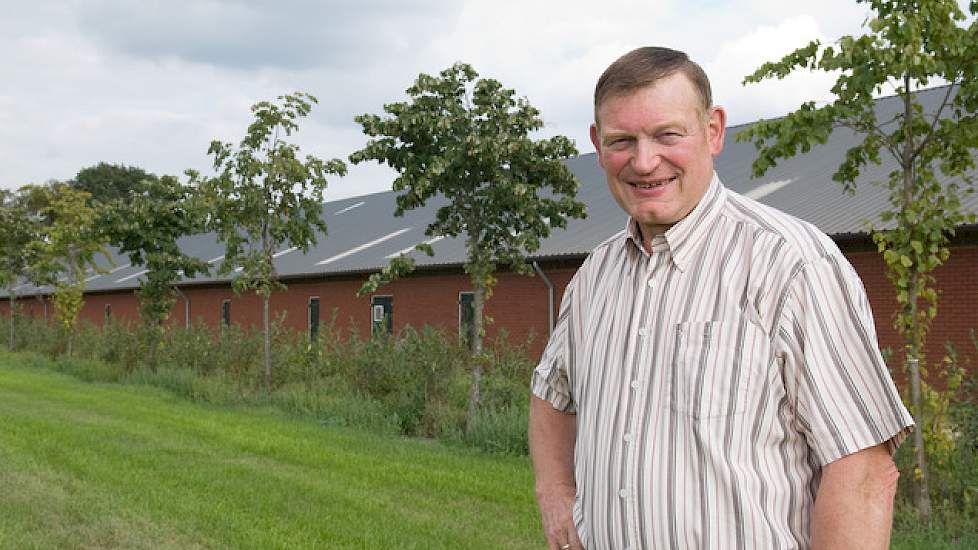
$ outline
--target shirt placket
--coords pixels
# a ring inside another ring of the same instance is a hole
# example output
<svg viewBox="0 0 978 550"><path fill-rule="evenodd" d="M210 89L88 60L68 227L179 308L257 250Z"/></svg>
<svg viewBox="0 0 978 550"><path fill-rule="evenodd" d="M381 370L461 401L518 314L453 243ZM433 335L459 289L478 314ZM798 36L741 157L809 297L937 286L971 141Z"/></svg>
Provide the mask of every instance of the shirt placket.
<svg viewBox="0 0 978 550"><path fill-rule="evenodd" d="M656 300L659 280L664 270L662 266L669 254L667 250L661 250L644 257L643 267L636 294L636 303L648 303L650 311L644 312L639 316L636 329L639 340L639 349L638 360L629 384L630 410L628 425L622 438L625 451L622 455L626 459L625 478L618 495L624 500L626 541L624 550L637 550L641 548L643 538L638 531L641 512L636 504L638 492L645 489L636 483L640 465L641 448L649 442L641 440L647 435L638 433L643 417L650 413L650 393L652 389L650 383L652 372L655 343L656 317L650 313L656 309Z"/></svg>

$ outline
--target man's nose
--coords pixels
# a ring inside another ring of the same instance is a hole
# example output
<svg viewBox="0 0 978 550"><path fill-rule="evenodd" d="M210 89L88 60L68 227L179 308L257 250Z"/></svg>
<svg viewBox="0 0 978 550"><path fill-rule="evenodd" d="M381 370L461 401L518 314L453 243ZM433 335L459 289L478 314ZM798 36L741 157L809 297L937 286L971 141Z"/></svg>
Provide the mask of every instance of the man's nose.
<svg viewBox="0 0 978 550"><path fill-rule="evenodd" d="M634 155L631 160L631 164L634 171L638 174L649 174L653 173L662 160L659 149L656 144L648 140L639 140L636 144L634 151Z"/></svg>

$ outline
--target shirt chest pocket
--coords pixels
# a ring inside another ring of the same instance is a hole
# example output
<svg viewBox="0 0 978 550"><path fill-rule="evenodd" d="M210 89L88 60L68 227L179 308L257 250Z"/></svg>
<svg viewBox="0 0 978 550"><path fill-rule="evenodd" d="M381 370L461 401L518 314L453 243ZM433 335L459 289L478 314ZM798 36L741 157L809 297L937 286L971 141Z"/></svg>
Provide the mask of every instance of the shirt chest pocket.
<svg viewBox="0 0 978 550"><path fill-rule="evenodd" d="M699 420L742 414L747 408L752 387L761 379L760 374L770 355L770 343L765 332L751 321L723 321L686 322L675 325L676 336L673 356L669 371L669 401L671 410Z"/></svg>

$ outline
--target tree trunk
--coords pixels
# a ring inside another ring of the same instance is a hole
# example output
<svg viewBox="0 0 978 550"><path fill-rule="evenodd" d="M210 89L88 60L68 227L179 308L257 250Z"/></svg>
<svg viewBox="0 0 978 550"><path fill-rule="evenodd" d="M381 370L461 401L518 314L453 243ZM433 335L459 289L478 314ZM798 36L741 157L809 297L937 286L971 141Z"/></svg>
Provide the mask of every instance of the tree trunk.
<svg viewBox="0 0 978 550"><path fill-rule="evenodd" d="M155 373L157 370L157 353L159 345L160 333L162 326L162 321L158 321L156 322L151 322L150 325L148 337L147 364L151 372Z"/></svg>
<svg viewBox="0 0 978 550"><path fill-rule="evenodd" d="M12 284L8 289L8 293L10 306L10 317L9 340L9 347L10 351L13 351L15 347L15 328L16 306L16 295L14 292Z"/></svg>
<svg viewBox="0 0 978 550"><path fill-rule="evenodd" d="M918 411L918 426L913 432L913 440L914 454L919 472L919 479L915 480L913 493L915 506L920 514L925 518L929 517L931 513L931 505L929 493L929 479L926 460L926 455L923 436L922 413L920 408L922 400L921 391L921 381L919 363L917 357L908 357L908 366L910 374L912 406Z"/></svg>
<svg viewBox="0 0 978 550"><path fill-rule="evenodd" d="M916 415L917 427L914 431L913 440L914 453L919 477L914 484L914 502L918 512L925 518L930 517L931 509L929 483L923 434L923 430L926 422L921 395L921 376L919 360L923 342L923 329L918 313L918 299L920 295L920 263L914 260L908 290L908 300L904 312L910 319L909 334L905 334L907 345L907 360L911 389L911 407ZM904 136L902 165L903 173L903 190L902 219L906 222L906 212L913 202L915 178L915 169L912 100L910 92L910 78L906 74L903 79L904 87L902 96L904 109Z"/></svg>
<svg viewBox="0 0 978 550"><path fill-rule="evenodd" d="M472 353L472 380L470 388L470 396L465 425L466 432L470 432L481 402L481 385L483 352L484 312L485 293L484 282L480 280L475 286L473 305L474 312L473 319L473 331L471 347Z"/></svg>
<svg viewBox="0 0 978 550"><path fill-rule="evenodd" d="M263 319L264 341L264 378L266 390L271 391L272 360L271 358L270 335L269 306L270 298L269 293L263 293Z"/></svg>

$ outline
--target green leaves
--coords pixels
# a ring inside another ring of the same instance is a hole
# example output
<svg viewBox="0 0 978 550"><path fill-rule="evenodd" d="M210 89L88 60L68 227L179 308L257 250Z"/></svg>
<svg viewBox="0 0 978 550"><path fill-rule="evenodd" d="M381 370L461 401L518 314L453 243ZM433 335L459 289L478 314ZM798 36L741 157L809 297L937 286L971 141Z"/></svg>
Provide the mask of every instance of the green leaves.
<svg viewBox="0 0 978 550"><path fill-rule="evenodd" d="M978 26L973 14L978 2L970 1L971 16L966 19L956 0L868 0L874 13L866 22L868 33L858 37L845 36L829 47L813 42L773 63L767 63L744 79L744 83L784 77L800 67L836 73L833 103L817 108L810 101L781 119L758 122L737 135L739 141L753 141L759 152L752 166L754 176L760 176L782 159L807 151L815 144L824 143L835 128L849 128L863 140L849 150L833 177L848 192L854 192L857 179L869 164L881 164L881 153L888 153L899 165L882 184L889 192L890 207L882 212L879 219L896 227L872 233L884 261L901 309L894 324L905 340L906 355L914 366L921 357L931 320L936 316L938 296L931 273L950 256L949 242L955 227L975 219L961 210L961 194L971 192L969 172L975 169L975 153L978 143ZM935 80L949 83L937 110L925 112L914 92ZM873 97L894 89L901 104L899 111L878 118ZM925 480L923 451L917 446L921 477ZM920 371L911 367L913 383L921 383ZM922 499L917 505L925 515L930 504ZM912 410L923 412L917 392ZM927 495L926 486L917 494Z"/></svg>
<svg viewBox="0 0 978 550"><path fill-rule="evenodd" d="M298 130L298 120L309 114L317 98L302 92L280 97L277 102L261 101L251 108L254 118L238 147L218 141L212 142L208 151L214 158L215 177L205 178L190 171L191 184L199 188L204 206L209 215L208 224L226 246L224 261L219 270L222 275L241 268L231 283L236 291L252 289L265 296L281 286L276 280L272 255L280 249L294 246L305 252L316 242L316 231L326 233L326 226L322 219L323 194L327 185L327 175L346 175L346 164L337 158L325 161L311 155L301 158L299 147L283 140Z"/></svg>
<svg viewBox="0 0 978 550"><path fill-rule="evenodd" d="M88 205L89 193L75 189L64 183L55 183L47 187L21 190L38 206L39 219L43 220L36 238L28 245L33 261L32 269L35 281L41 284L49 284L55 286L54 299L57 316L68 335L68 354L71 354L71 341L76 320L82 306L86 275L89 270L99 273L106 271L95 262L96 253L109 259L96 210Z"/></svg>
<svg viewBox="0 0 978 550"><path fill-rule="evenodd" d="M298 129L298 120L308 115L317 98L302 92L280 97L277 102L262 101L252 107L254 119L237 148L215 140L207 152L214 156L215 177L203 178L197 173L189 172L192 184L198 187L209 214L208 225L225 245L224 260L218 271L222 274L237 273L232 280L232 287L237 294L250 288L263 298L263 326L265 342L265 384L271 386L269 298L274 291L285 287L278 279L273 262L275 253L286 247L295 247L305 253L316 240L316 232L326 233L326 225L322 219L323 203L328 174L346 175L346 166L339 158L324 162L311 154L300 160L300 147L283 140Z"/></svg>
<svg viewBox="0 0 978 550"><path fill-rule="evenodd" d="M372 160L389 165L399 173L392 187L402 192L397 198L395 216L421 206L437 195L443 195L450 202L439 209L425 234L466 238L467 252L465 268L478 292L490 293L497 264L507 264L521 272L531 272L525 256L535 251L554 227L565 227L567 218L584 218L584 205L574 200L578 182L560 160L577 153L573 143L563 135L534 141L528 135L544 126L538 110L494 79L481 79L471 66L459 62L434 76L421 74L407 91L411 100L384 105L385 116L363 114L354 118L370 138L364 147L349 156L353 164ZM370 277L359 294L374 292L379 286L413 270L415 260L404 256L395 259L383 271ZM481 330L481 300L476 307L476 333ZM428 245L424 252L433 252Z"/></svg>
<svg viewBox="0 0 978 550"><path fill-rule="evenodd" d="M9 290L20 280L28 277L30 268L33 262L31 252L30 243L39 238L40 224L38 217L33 215L21 192L16 194L6 190L0 190L0 287L5 287Z"/></svg>
<svg viewBox="0 0 978 550"><path fill-rule="evenodd" d="M204 228L204 213L201 202L194 189L184 185L172 175L143 182L142 188L107 204L102 215L102 224L110 242L118 247L120 252L128 255L132 264L146 266L147 272L139 288L140 312L145 328L157 327L165 321L175 300L173 286L182 275L191 278L209 271L208 263L183 253L177 242L181 237L202 232Z"/></svg>

